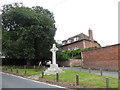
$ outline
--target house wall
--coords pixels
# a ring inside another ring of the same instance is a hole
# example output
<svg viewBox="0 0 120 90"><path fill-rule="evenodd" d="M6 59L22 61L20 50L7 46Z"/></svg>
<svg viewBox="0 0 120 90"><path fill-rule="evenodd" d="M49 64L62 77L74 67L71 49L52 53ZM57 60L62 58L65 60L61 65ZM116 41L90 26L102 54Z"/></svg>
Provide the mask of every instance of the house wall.
<svg viewBox="0 0 120 90"><path fill-rule="evenodd" d="M80 42L74 42L74 43L62 46L62 50L68 51L68 49L69 47L72 51L72 47L73 48L77 46L79 49L83 49L83 41L78 41Z"/></svg>
<svg viewBox="0 0 120 90"><path fill-rule="evenodd" d="M72 50L74 50L72 49L76 47L76 46L80 49L88 48L98 46L96 47L100 47L100 45L99 44L95 42L91 42L88 40L84 40L76 42L70 44L64 45L61 47L63 49L61 50L68 51L68 47L69 48Z"/></svg>
<svg viewBox="0 0 120 90"><path fill-rule="evenodd" d="M91 50L84 51L82 54L83 54L83 64L84 68L89 68L90 67L96 69L102 68L108 70L118 70L118 61L120 58L120 54L118 54L118 48L120 51L120 44L115 44L117 45L113 45L104 47Z"/></svg>
<svg viewBox="0 0 120 90"><path fill-rule="evenodd" d="M100 45L99 44L95 42L89 41L86 40L85 43L85 48L96 47L100 47Z"/></svg>

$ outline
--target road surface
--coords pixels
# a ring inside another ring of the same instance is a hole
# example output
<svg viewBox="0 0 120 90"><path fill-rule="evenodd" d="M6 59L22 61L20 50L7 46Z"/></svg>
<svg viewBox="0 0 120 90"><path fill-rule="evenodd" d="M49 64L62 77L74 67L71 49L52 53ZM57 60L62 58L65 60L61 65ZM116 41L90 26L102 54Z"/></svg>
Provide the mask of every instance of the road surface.
<svg viewBox="0 0 120 90"><path fill-rule="evenodd" d="M2 78L0 76L0 81L2 79L2 88L57 88L59 90L60 87L60 90L65 90L65 88L59 86L48 84L42 82L31 80L21 77L13 75L2 73Z"/></svg>

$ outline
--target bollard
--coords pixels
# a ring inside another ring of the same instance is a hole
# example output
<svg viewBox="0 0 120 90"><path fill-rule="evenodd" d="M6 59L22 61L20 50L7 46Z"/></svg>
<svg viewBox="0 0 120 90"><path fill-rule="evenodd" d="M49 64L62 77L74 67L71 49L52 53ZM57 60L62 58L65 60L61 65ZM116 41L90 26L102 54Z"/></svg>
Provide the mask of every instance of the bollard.
<svg viewBox="0 0 120 90"><path fill-rule="evenodd" d="M44 78L44 71L42 71L42 78Z"/></svg>
<svg viewBox="0 0 120 90"><path fill-rule="evenodd" d="M70 67L72 71L72 64Z"/></svg>
<svg viewBox="0 0 120 90"><path fill-rule="evenodd" d="M64 71L64 67L63 65L63 69Z"/></svg>
<svg viewBox="0 0 120 90"><path fill-rule="evenodd" d="M5 67L6 72L7 71L7 67Z"/></svg>
<svg viewBox="0 0 120 90"><path fill-rule="evenodd" d="M18 69L17 68L16 73L18 73Z"/></svg>
<svg viewBox="0 0 120 90"><path fill-rule="evenodd" d="M56 73L56 80L58 83L59 79L59 75L60 74Z"/></svg>
<svg viewBox="0 0 120 90"><path fill-rule="evenodd" d="M11 67L11 73L13 71Z"/></svg>
<svg viewBox="0 0 120 90"><path fill-rule="evenodd" d="M36 66L34 64L34 69L36 69Z"/></svg>
<svg viewBox="0 0 120 90"><path fill-rule="evenodd" d="M79 77L80 76L76 75L76 85L79 85Z"/></svg>
<svg viewBox="0 0 120 90"><path fill-rule="evenodd" d="M91 73L91 68L89 68L89 73Z"/></svg>
<svg viewBox="0 0 120 90"><path fill-rule="evenodd" d="M80 66L80 70L81 72L81 68Z"/></svg>
<svg viewBox="0 0 120 90"><path fill-rule="evenodd" d="M100 75L103 76L103 72L101 68L100 69Z"/></svg>
<svg viewBox="0 0 120 90"><path fill-rule="evenodd" d="M118 79L120 79L120 71L118 69Z"/></svg>
<svg viewBox="0 0 120 90"><path fill-rule="evenodd" d="M26 65L24 65L24 69L26 69Z"/></svg>
<svg viewBox="0 0 120 90"><path fill-rule="evenodd" d="M106 88L109 88L109 78L106 78Z"/></svg>
<svg viewBox="0 0 120 90"><path fill-rule="evenodd" d="M25 76L27 72L27 71L25 69L24 74Z"/></svg>

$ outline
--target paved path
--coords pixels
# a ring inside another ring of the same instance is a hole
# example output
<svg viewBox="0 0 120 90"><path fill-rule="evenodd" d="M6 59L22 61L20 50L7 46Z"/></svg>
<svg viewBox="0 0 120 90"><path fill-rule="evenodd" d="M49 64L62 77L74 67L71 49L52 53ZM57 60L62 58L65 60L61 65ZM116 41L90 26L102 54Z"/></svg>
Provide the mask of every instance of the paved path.
<svg viewBox="0 0 120 90"><path fill-rule="evenodd" d="M83 69L79 67L71 67L73 68L68 67L64 67L64 70L71 70L85 72L89 72L89 70L87 69ZM110 76L111 77L118 78L118 72L113 72L107 71L103 71L103 76ZM100 70L91 70L91 73L98 74L96 75L100 75ZM62 66L62 68L63 68L63 67Z"/></svg>
<svg viewBox="0 0 120 90"><path fill-rule="evenodd" d="M59 90L59 89L62 90L60 89L65 90L65 88L58 86L44 83L32 80L31 80L17 76L8 74L2 73L2 78L0 76L0 81L2 79L2 88L57 88Z"/></svg>

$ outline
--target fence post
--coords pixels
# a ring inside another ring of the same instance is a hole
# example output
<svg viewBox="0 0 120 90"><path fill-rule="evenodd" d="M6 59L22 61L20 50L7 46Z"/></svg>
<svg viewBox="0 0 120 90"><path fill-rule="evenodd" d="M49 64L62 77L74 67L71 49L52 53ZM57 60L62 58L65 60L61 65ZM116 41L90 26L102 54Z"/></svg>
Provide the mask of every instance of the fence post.
<svg viewBox="0 0 120 90"><path fill-rule="evenodd" d="M42 71L42 78L44 78L44 71Z"/></svg>
<svg viewBox="0 0 120 90"><path fill-rule="evenodd" d="M36 66L34 64L34 69L36 69Z"/></svg>
<svg viewBox="0 0 120 90"><path fill-rule="evenodd" d="M13 71L11 67L11 73Z"/></svg>
<svg viewBox="0 0 120 90"><path fill-rule="evenodd" d="M16 73L18 73L18 69L17 68Z"/></svg>
<svg viewBox="0 0 120 90"><path fill-rule="evenodd" d="M109 78L106 78L106 88L109 88Z"/></svg>
<svg viewBox="0 0 120 90"><path fill-rule="evenodd" d="M5 68L6 72L8 68L6 66Z"/></svg>
<svg viewBox="0 0 120 90"><path fill-rule="evenodd" d="M26 75L27 71L25 69L24 75Z"/></svg>
<svg viewBox="0 0 120 90"><path fill-rule="evenodd" d="M26 65L24 65L24 69L26 69Z"/></svg>
<svg viewBox="0 0 120 90"><path fill-rule="evenodd" d="M89 73L91 73L91 68L89 68Z"/></svg>
<svg viewBox="0 0 120 90"><path fill-rule="evenodd" d="M14 70L15 69L15 65L13 65Z"/></svg>
<svg viewBox="0 0 120 90"><path fill-rule="evenodd" d="M81 72L81 68L80 66L80 70Z"/></svg>
<svg viewBox="0 0 120 90"><path fill-rule="evenodd" d="M79 77L80 76L76 75L76 85L79 85Z"/></svg>
<svg viewBox="0 0 120 90"><path fill-rule="evenodd" d="M59 79L59 75L60 74L56 73L56 80L58 83Z"/></svg>
<svg viewBox="0 0 120 90"><path fill-rule="evenodd" d="M103 76L103 72L101 67L100 70L100 75Z"/></svg>

